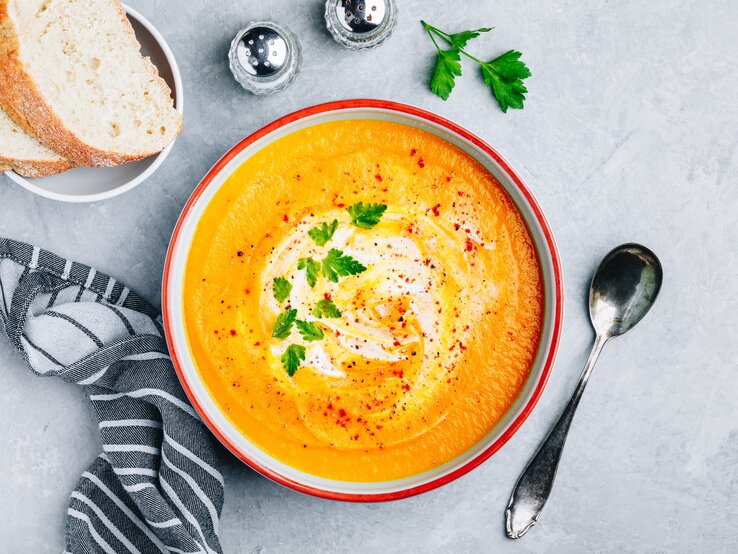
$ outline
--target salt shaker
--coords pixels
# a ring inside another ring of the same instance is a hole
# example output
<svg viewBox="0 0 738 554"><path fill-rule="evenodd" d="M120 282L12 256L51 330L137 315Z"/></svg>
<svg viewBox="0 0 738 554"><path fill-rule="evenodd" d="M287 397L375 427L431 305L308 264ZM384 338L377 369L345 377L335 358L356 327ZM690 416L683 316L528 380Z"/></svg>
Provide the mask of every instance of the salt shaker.
<svg viewBox="0 0 738 554"><path fill-rule="evenodd" d="M396 0L327 0L325 12L326 25L336 42L349 49L360 50L373 48L384 42L391 34L397 24L398 11Z"/></svg>
<svg viewBox="0 0 738 554"><path fill-rule="evenodd" d="M235 78L245 90L257 95L270 94L284 90L295 80L302 64L301 48L295 35L285 26L269 21L257 21L240 30L232 42L229 54L230 68Z"/></svg>

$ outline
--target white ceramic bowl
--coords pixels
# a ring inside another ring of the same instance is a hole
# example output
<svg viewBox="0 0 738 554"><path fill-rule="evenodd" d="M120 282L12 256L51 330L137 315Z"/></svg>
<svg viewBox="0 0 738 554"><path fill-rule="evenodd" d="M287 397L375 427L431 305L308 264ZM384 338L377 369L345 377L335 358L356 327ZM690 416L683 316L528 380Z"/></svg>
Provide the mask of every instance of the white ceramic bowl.
<svg viewBox="0 0 738 554"><path fill-rule="evenodd" d="M209 172L191 196L176 226L165 263L162 299L165 328L171 356L183 386L194 406L213 433L240 459L269 478L298 491L330 499L354 501L378 501L398 499L427 491L451 481L477 466L497 451L516 431L534 407L543 390L552 366L558 343L563 311L563 287L559 260L552 234L538 204L517 175L495 150L470 132L436 115L414 107L380 100L349 100L320 105L291 114L259 130L229 151ZM472 156L494 175L509 194L526 220L536 245L544 279L545 311L541 343L529 377L519 397L505 416L479 443L456 459L426 472L402 479L383 482L343 482L321 478L297 470L266 454L243 436L217 407L199 376L189 351L183 320L183 284L187 258L195 229L208 203L231 174L247 159L261 149L290 133L319 123L346 119L380 119L407 124L439 136Z"/></svg>
<svg viewBox="0 0 738 554"><path fill-rule="evenodd" d="M112 168L94 168L80 167L58 175L35 179L25 178L12 171L5 173L8 177L22 187L38 195L58 201L79 203L99 201L114 197L130 190L143 182L155 172L167 157L173 146L173 141L158 155ZM163 37L155 27L137 11L123 4L141 46L142 55L149 57L173 92L175 107L179 112L183 113L184 102L181 76L174 55Z"/></svg>

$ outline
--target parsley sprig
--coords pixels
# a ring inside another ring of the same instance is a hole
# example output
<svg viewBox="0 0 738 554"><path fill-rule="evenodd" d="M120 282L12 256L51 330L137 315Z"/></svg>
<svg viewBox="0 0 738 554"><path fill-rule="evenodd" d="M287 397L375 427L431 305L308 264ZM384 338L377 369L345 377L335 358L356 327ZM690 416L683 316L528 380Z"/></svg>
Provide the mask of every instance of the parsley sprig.
<svg viewBox="0 0 738 554"><path fill-rule="evenodd" d="M314 288L320 273L321 266L320 262L316 261L312 257L300 258L297 266L298 270L306 270L306 279L310 287Z"/></svg>
<svg viewBox="0 0 738 554"><path fill-rule="evenodd" d="M332 318L336 319L342 317L342 314L333 301L329 299L320 299L316 304L313 310L313 316L317 318Z"/></svg>
<svg viewBox="0 0 738 554"><path fill-rule="evenodd" d="M333 220L330 224L323 222L321 226L314 227L308 231L308 234L318 246L323 246L332 239L333 236L338 227L338 220Z"/></svg>
<svg viewBox="0 0 738 554"><path fill-rule="evenodd" d="M359 202L346 209L351 217L351 224L356 227L364 229L370 229L377 225L387 209L387 206L383 204L376 204Z"/></svg>
<svg viewBox="0 0 738 554"><path fill-rule="evenodd" d="M319 326L312 322L297 320L296 325L299 332L305 342L310 342L320 340L324 338L324 332Z"/></svg>
<svg viewBox="0 0 738 554"><path fill-rule="evenodd" d="M358 261L349 255L344 254L341 250L332 248L322 262L322 271L324 276L332 282L337 283L340 277L355 275L364 272L367 268Z"/></svg>
<svg viewBox="0 0 738 554"><path fill-rule="evenodd" d="M306 357L306 350L305 346L294 344L290 344L281 356L281 361L284 368L290 377L294 376L302 361L304 361Z"/></svg>
<svg viewBox="0 0 738 554"><path fill-rule="evenodd" d="M281 303L288 298L290 294L292 289L292 285L286 278L282 277L277 277L273 279L273 293L276 300Z"/></svg>
<svg viewBox="0 0 738 554"><path fill-rule="evenodd" d="M288 338L290 334L297 315L297 309L290 309L278 315L274 325L272 337L282 340Z"/></svg>
<svg viewBox="0 0 738 554"><path fill-rule="evenodd" d="M462 76L461 54L479 64L485 83L491 90L503 112L507 112L508 108L523 109L525 96L528 91L522 81L531 76L531 72L520 58L522 54L513 49L488 62L479 59L466 51L465 47L470 40L492 30L490 27L450 34L425 22L421 21L438 52L437 61L430 85L432 92L446 101L454 89L456 77ZM449 50L442 49L437 39L441 39L450 46Z"/></svg>

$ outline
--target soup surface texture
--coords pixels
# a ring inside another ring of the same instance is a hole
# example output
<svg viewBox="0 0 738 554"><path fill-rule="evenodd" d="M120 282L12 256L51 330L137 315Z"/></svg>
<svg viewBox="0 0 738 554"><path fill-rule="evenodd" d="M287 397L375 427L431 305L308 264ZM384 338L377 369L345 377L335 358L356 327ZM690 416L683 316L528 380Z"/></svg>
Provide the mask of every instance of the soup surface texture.
<svg viewBox="0 0 738 554"><path fill-rule="evenodd" d="M187 262L184 292L185 324L189 347L198 371L217 405L252 443L287 465L316 476L347 481L382 481L412 476L451 461L475 445L492 430L516 400L528 376L539 345L543 314L542 276L533 241L520 213L494 177L469 156L435 135L404 125L373 120L349 120L316 125L290 134L258 152L233 173L208 204L196 230Z"/></svg>

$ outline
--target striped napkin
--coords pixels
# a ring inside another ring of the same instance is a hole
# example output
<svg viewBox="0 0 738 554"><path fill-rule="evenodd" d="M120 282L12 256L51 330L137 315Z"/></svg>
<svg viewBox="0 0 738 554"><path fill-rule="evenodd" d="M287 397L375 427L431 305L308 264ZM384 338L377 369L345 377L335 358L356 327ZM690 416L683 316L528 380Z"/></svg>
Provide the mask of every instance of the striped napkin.
<svg viewBox="0 0 738 554"><path fill-rule="evenodd" d="M71 496L66 521L66 552L76 553L221 553L217 527L223 503L223 485L214 439L191 406L178 381L167 351L159 314L140 297L115 280L87 266L67 260L28 244L0 238L0 325L31 369L40 376L55 376L80 385L90 397L98 419L104 450L79 480Z"/></svg>

